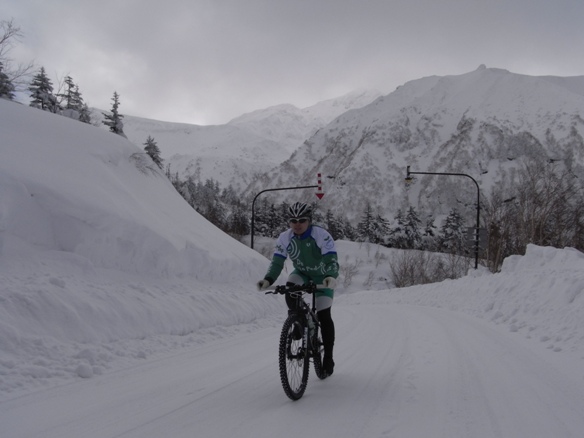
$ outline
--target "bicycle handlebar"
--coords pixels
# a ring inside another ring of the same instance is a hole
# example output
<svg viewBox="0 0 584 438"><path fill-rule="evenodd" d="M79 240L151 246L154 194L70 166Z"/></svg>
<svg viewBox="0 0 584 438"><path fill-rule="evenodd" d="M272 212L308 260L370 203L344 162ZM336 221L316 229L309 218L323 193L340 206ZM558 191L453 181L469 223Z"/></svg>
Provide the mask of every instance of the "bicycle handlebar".
<svg viewBox="0 0 584 438"><path fill-rule="evenodd" d="M266 294L282 294L298 292L315 293L319 289L325 288L323 287L325 286L316 284L311 282L306 284L300 285L280 285L276 286L274 290L269 290L264 293Z"/></svg>

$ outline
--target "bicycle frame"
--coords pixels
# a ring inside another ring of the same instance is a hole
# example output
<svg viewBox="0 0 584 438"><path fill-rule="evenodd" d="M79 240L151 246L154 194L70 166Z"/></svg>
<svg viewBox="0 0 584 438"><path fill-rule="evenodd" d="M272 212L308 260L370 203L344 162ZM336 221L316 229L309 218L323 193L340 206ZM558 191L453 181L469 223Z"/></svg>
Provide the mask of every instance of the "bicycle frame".
<svg viewBox="0 0 584 438"><path fill-rule="evenodd" d="M318 329L320 326L316 310L316 297L315 292L309 292L302 290L303 291L288 292L291 297L296 298L300 308L298 309L300 314L304 314L307 322L306 327L307 329L309 326L309 319L311 319L314 324L315 329ZM312 305L310 306L304 299L305 293L310 293L312 296Z"/></svg>

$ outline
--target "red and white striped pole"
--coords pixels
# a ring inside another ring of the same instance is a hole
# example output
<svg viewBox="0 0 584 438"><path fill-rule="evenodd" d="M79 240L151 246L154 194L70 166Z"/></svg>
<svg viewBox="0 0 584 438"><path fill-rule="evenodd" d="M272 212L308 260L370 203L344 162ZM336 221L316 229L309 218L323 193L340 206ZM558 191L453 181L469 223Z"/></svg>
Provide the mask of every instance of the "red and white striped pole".
<svg viewBox="0 0 584 438"><path fill-rule="evenodd" d="M324 195L322 185L322 180L321 173L318 173L317 176L317 182L318 186L316 196L321 200Z"/></svg>

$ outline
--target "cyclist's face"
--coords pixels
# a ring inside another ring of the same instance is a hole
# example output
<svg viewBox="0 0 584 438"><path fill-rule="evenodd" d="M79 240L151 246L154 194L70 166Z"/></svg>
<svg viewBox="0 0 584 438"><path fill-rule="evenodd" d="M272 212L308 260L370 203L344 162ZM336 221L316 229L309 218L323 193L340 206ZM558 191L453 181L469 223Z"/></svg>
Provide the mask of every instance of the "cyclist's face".
<svg viewBox="0 0 584 438"><path fill-rule="evenodd" d="M300 235L304 233L308 229L310 222L311 221L307 218L301 218L297 219L290 219L289 223L290 227L292 230L296 235Z"/></svg>

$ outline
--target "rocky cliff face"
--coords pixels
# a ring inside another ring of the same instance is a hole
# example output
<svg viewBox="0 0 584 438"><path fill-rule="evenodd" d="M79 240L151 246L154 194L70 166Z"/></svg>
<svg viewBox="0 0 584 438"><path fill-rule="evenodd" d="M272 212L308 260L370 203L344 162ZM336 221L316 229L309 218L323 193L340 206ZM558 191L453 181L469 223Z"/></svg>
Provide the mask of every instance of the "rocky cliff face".
<svg viewBox="0 0 584 438"><path fill-rule="evenodd" d="M320 203L322 208L345 213L350 218L359 217L368 201L390 219L399 208L414 205L429 213L445 215L452 206L472 213L476 207L477 190L470 179L455 177L416 176L416 182L407 188L404 181L408 164L413 171L465 173L477 180L483 196L488 196L493 186L513 179L514 170L526 159L535 158L562 166L584 178L584 77L531 77L482 66L475 71L457 76L429 77L409 82L365 107L348 111L314 134L278 168L264 175L248 188L248 194L269 187L315 184L317 173L322 172L326 195ZM283 193L279 198L316 200L309 189L302 193Z"/></svg>

